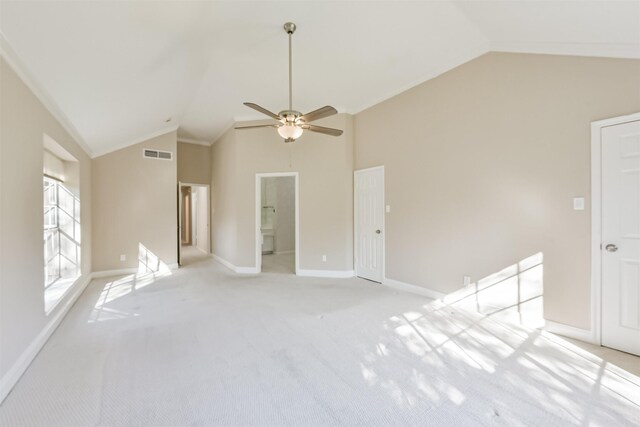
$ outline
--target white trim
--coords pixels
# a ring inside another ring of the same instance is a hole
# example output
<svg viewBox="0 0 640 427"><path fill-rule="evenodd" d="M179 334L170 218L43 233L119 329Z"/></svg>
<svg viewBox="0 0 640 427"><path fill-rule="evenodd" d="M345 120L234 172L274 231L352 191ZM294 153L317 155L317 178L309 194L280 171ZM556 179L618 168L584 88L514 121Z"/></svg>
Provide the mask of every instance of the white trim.
<svg viewBox="0 0 640 427"><path fill-rule="evenodd" d="M358 224L355 207L356 203L356 191L355 180L356 174L373 170L380 169L382 170L382 197L383 203L382 210L383 208L382 243L382 282L384 282L386 274L386 210L385 176L385 170L384 165L377 166L356 170L353 172L353 195L354 199L353 208L353 224L354 228L353 239L353 261L354 273L357 277L357 255L358 257L357 248Z"/></svg>
<svg viewBox="0 0 640 427"><path fill-rule="evenodd" d="M207 234L208 238L207 245L207 251L201 251L210 255L212 246L211 243L211 192L210 184L188 183L179 181L180 192L181 191L181 187L185 186L194 187L206 187L207 191ZM179 215L182 215L181 206L179 206ZM179 221L178 227L181 228L181 222ZM181 194L179 198L181 203ZM180 231L178 237L180 240Z"/></svg>
<svg viewBox="0 0 640 427"><path fill-rule="evenodd" d="M8 41L4 34L0 30L0 56L4 57L7 63L10 67L43 105L48 112L55 118L64 129L75 141L86 154L91 158L95 157L93 151L82 137L78 131L57 103L39 83L31 75L26 67Z"/></svg>
<svg viewBox="0 0 640 427"><path fill-rule="evenodd" d="M100 271L92 273L92 278L96 279L97 278L101 278L117 276L123 275L134 274L138 272L138 267L131 267L129 268L118 269L110 270Z"/></svg>
<svg viewBox="0 0 640 427"><path fill-rule="evenodd" d="M583 329L560 323L552 322L554 321L545 320L545 325L543 329L548 332L566 337L580 340L586 342L595 344L600 345L600 343L596 341L592 331Z"/></svg>
<svg viewBox="0 0 640 427"><path fill-rule="evenodd" d="M437 300L444 298L446 294L433 290L423 287L403 282L397 280L391 279L385 277L382 284L387 287L394 289L412 293L427 297L432 299Z"/></svg>
<svg viewBox="0 0 640 427"><path fill-rule="evenodd" d="M144 142L157 137L165 135L169 133L177 131L179 126L175 125L170 127L160 129L145 135L136 138L130 141L117 144L117 145L106 148L106 149L95 151L92 158L96 158L125 148Z"/></svg>
<svg viewBox="0 0 640 427"><path fill-rule="evenodd" d="M351 278L355 276L355 272L352 270L316 270L300 269L297 274L298 276L311 277L336 278Z"/></svg>
<svg viewBox="0 0 640 427"><path fill-rule="evenodd" d="M601 130L605 127L622 124L638 120L640 120L640 112L628 115L591 122L591 324L592 342L601 346L601 285L601 248L602 240L601 217L601 181L602 177L601 164Z"/></svg>
<svg viewBox="0 0 640 427"><path fill-rule="evenodd" d="M182 182L178 179L177 194L177 243L176 252L178 265L182 265L182 213L183 209Z"/></svg>
<svg viewBox="0 0 640 427"><path fill-rule="evenodd" d="M2 403L27 369L73 305L94 277L92 273L85 275L76 283L70 296L62 306L56 312L45 326L26 349L22 353L13 365L0 380L0 403Z"/></svg>
<svg viewBox="0 0 640 427"><path fill-rule="evenodd" d="M295 253L295 250L289 250L285 251L275 251L274 254L279 255L283 255L288 254Z"/></svg>
<svg viewBox="0 0 640 427"><path fill-rule="evenodd" d="M214 260L218 262L227 268L235 272L236 270L236 266L232 264L232 263L221 257L215 254L211 254L211 255L214 259Z"/></svg>
<svg viewBox="0 0 640 427"><path fill-rule="evenodd" d="M621 58L640 58L640 43L595 43L563 42L559 43L553 42L527 42L499 41L497 42L491 42L491 51L500 52L543 54L570 56L583 56L598 57Z"/></svg>
<svg viewBox="0 0 640 427"><path fill-rule="evenodd" d="M207 146L211 146L212 144L211 142L200 140L186 138L182 138L178 137L177 142L181 143L185 143L199 145Z"/></svg>
<svg viewBox="0 0 640 427"><path fill-rule="evenodd" d="M123 275L136 274L139 272L138 267L128 267L128 268L109 270L105 270L92 273L92 279L119 276ZM180 267L176 262L171 264L167 264L167 267L171 270L176 270Z"/></svg>
<svg viewBox="0 0 640 427"><path fill-rule="evenodd" d="M218 262L227 268L236 273L243 274L255 274L260 272L254 267L240 267L236 266L227 260L215 254L210 255Z"/></svg>
<svg viewBox="0 0 640 427"><path fill-rule="evenodd" d="M294 177L295 193L295 274L298 275L300 270L299 262L300 252L300 241L299 237L300 233L299 204L300 199L299 194L299 172L274 172L272 173L256 173L255 178L255 197L254 201L255 221L254 225L255 241L255 272L260 274L262 265L262 253L261 244L262 240L261 225L261 179L272 177Z"/></svg>

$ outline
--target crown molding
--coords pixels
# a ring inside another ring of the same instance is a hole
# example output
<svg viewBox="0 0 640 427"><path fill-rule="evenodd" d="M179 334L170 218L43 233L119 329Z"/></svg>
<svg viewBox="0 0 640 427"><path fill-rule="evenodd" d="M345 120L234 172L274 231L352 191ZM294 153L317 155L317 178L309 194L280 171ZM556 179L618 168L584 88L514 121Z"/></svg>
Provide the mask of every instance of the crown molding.
<svg viewBox="0 0 640 427"><path fill-rule="evenodd" d="M178 142L183 143L193 144L197 145L210 146L212 145L212 142L201 140L192 139L188 138L184 138L178 137Z"/></svg>
<svg viewBox="0 0 640 427"><path fill-rule="evenodd" d="M93 158L95 154L66 115L55 101L44 88L32 75L24 63L19 57L2 31L0 31L0 54L11 68L32 92L48 111L89 157Z"/></svg>
<svg viewBox="0 0 640 427"><path fill-rule="evenodd" d="M153 138L168 134L172 132L176 132L178 128L178 125L164 128L153 132L136 138L130 141L119 144L97 152L95 154L92 158L96 158L128 147L141 143Z"/></svg>
<svg viewBox="0 0 640 427"><path fill-rule="evenodd" d="M572 43L554 42L523 42L501 41L491 42L491 51L500 52L518 53L541 54L573 56L600 57L630 59L640 59L640 43L580 43L576 42Z"/></svg>

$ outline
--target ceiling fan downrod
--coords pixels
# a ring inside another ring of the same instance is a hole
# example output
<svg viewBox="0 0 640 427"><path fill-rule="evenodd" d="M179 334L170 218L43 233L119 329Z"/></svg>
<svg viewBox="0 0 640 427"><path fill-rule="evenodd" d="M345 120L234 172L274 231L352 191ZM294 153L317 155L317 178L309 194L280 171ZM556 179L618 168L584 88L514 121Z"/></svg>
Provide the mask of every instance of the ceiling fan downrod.
<svg viewBox="0 0 640 427"><path fill-rule="evenodd" d="M277 123L245 126L236 126L235 129L251 129L269 127L276 128L278 133L284 140L287 143L295 142L302 134L306 130L332 136L338 136L342 135L343 131L339 129L335 129L311 124L312 121L317 120L337 114L337 110L333 107L327 105L311 112L304 114L298 111L293 110L292 99L292 36L296 30L296 25L291 22L286 22L283 27L288 36L289 46L289 100L288 109L280 112L276 114L254 103L249 102L245 102L244 105L270 117L276 120Z"/></svg>
<svg viewBox="0 0 640 427"><path fill-rule="evenodd" d="M292 36L296 30L296 25L291 22L286 22L283 27L288 35L289 62L289 110L292 110Z"/></svg>

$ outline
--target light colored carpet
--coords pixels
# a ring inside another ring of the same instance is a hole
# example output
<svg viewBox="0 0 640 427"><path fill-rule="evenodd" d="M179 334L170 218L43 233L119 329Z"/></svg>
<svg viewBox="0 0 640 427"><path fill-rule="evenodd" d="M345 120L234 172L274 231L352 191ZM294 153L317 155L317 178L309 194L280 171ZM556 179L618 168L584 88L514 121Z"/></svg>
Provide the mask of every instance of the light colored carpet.
<svg viewBox="0 0 640 427"><path fill-rule="evenodd" d="M142 425L266 425L271 426L354 425L365 426L386 425L591 425L619 426L640 424L640 379L557 337L484 318L409 294L393 291L359 279L319 279L273 274L241 276L233 273L206 257L166 277L143 276L93 281L0 408L1 426Z"/></svg>

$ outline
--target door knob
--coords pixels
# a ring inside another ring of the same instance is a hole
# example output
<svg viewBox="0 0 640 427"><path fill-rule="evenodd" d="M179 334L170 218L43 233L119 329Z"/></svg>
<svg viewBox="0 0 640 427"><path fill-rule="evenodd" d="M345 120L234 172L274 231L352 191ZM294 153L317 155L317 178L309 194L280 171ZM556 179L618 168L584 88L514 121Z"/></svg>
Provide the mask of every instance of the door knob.
<svg viewBox="0 0 640 427"><path fill-rule="evenodd" d="M375 232L377 233L375 234L380 234L381 232L380 228L379 230L378 228Z"/></svg>
<svg viewBox="0 0 640 427"><path fill-rule="evenodd" d="M610 252L615 252L619 249L618 248L615 244L607 244L605 247L606 250Z"/></svg>

